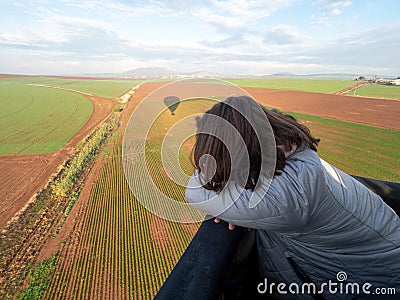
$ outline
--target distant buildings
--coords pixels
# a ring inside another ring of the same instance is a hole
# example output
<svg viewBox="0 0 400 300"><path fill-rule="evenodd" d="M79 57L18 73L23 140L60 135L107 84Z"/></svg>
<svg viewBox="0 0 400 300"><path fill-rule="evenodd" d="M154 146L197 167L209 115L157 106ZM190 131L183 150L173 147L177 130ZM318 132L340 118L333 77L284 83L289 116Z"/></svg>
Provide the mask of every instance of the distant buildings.
<svg viewBox="0 0 400 300"><path fill-rule="evenodd" d="M380 78L376 78L372 81L377 84L387 85L400 86L400 78L394 79Z"/></svg>

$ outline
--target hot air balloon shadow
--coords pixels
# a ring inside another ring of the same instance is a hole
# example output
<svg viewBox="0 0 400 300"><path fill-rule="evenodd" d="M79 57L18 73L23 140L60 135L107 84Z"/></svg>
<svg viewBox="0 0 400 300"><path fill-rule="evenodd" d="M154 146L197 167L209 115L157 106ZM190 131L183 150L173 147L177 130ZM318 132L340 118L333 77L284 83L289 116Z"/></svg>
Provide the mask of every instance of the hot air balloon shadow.
<svg viewBox="0 0 400 300"><path fill-rule="evenodd" d="M180 102L180 99L178 97L174 96L168 96L163 99L164 103L171 112L171 115L175 115L174 111L176 110Z"/></svg>

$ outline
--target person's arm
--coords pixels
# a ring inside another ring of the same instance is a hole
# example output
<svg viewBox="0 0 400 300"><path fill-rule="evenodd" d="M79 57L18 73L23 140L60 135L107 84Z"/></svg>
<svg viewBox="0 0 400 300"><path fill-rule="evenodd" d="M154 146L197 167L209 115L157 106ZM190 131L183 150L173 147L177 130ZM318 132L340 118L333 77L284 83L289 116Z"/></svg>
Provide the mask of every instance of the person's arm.
<svg viewBox="0 0 400 300"><path fill-rule="evenodd" d="M279 232L300 232L308 220L308 201L306 201L301 193L297 192L295 188L290 186L285 186L285 179L279 179L273 184L255 207L251 208L249 202L253 192L250 190L242 190L232 183L219 193L203 188L198 179L197 172L191 178L188 184L185 195L188 202L198 209L203 211L210 215L217 217L227 222L240 226L257 229L269 230Z"/></svg>

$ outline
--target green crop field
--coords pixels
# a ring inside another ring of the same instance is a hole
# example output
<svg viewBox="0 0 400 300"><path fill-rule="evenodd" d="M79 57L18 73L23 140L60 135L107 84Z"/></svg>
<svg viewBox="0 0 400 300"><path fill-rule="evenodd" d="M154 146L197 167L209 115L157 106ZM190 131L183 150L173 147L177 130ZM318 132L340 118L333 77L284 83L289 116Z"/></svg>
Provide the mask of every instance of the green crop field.
<svg viewBox="0 0 400 300"><path fill-rule="evenodd" d="M398 149L400 145L400 131L391 129L381 128L366 125L347 122L320 117L294 113L290 113L309 127L314 136L321 138L321 141L318 152L323 159L334 165L343 171L349 174L389 181L400 182L400 171L398 167L400 164L400 159Z"/></svg>
<svg viewBox="0 0 400 300"><path fill-rule="evenodd" d="M57 150L64 146L83 126L87 122L91 115L93 110L93 106L91 102L81 95L65 91L14 83L9 83L4 80L0 80L0 155L29 154L35 154L52 152Z"/></svg>
<svg viewBox="0 0 400 300"><path fill-rule="evenodd" d="M356 84L356 82L352 80L344 80L322 79L308 79L286 78L246 78L242 79L228 79L227 81L242 87L270 88L277 89L291 90L311 92L317 92L321 93L332 94L348 87L352 86Z"/></svg>
<svg viewBox="0 0 400 300"><path fill-rule="evenodd" d="M144 81L142 80L97 80L75 79L69 79L49 77L23 77L19 78L8 78L0 79L0 83L3 82L11 83L28 84L40 84L54 86L69 89L75 90L86 93L92 94L100 97L111 98L115 98L120 96L132 88Z"/></svg>
<svg viewBox="0 0 400 300"><path fill-rule="evenodd" d="M353 95L369 97L383 98L400 99L400 86L396 86L380 85L375 84L373 85L367 85L357 89L354 91L347 94L349 95Z"/></svg>
<svg viewBox="0 0 400 300"><path fill-rule="evenodd" d="M44 299L61 299L65 298L88 299L98 298L111 299L152 299L190 242L199 225L195 224L183 224L167 221L149 212L136 197L142 198L152 196L150 190L144 189L135 195L130 190L124 175L121 157L122 151L121 135L112 150L111 154L104 157L106 161L101 172L91 187L91 192L84 218L81 219L82 229L77 246L69 248L69 243L74 243L75 235L66 244L55 267L55 271L48 289L44 295ZM149 171L155 184L166 194L183 202L185 187L172 184L162 166L161 159L161 144L168 128L182 116L197 112L210 106L210 102L188 102L181 103L174 116L167 110L155 121L146 140L146 155ZM182 149L181 162L186 172L190 173L194 170L190 163L190 151L186 144ZM142 183L135 181L138 186ZM139 178L142 174L136 174Z"/></svg>

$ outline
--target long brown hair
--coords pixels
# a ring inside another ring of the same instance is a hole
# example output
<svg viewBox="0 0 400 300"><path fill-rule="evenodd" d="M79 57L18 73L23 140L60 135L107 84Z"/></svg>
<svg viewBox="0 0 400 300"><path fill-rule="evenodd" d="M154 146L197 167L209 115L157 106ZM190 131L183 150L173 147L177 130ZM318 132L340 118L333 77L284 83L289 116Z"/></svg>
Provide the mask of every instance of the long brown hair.
<svg viewBox="0 0 400 300"><path fill-rule="evenodd" d="M226 146L216 135L203 133L205 127L210 128L210 122L212 122L212 116L220 117L230 123L238 131L246 146L250 165L246 184L244 188L254 190L260 174L261 162L261 152L260 143L254 129L242 113L235 109L233 103L257 103L252 98L245 96L232 96L216 104L197 119L197 127L196 142L193 149L193 163L200 174L206 172L205 166L200 164L201 157L206 154L214 158L214 170L212 178L202 183L205 188L216 191L222 190L225 184L229 180L231 169L231 155ZM280 175L285 167L286 158L284 151L290 151L294 145L298 148L308 147L316 152L319 139L312 136L310 130L305 126L299 123L293 116L279 112L277 109L269 110L262 106L261 107L271 126L274 135L276 147L276 162L274 175ZM247 104L246 109L252 106ZM217 130L218 124L213 127Z"/></svg>

